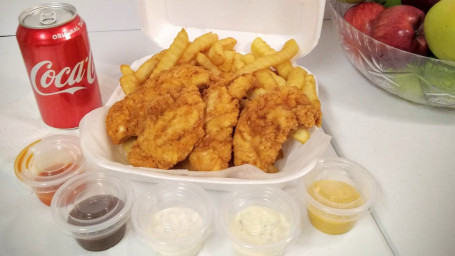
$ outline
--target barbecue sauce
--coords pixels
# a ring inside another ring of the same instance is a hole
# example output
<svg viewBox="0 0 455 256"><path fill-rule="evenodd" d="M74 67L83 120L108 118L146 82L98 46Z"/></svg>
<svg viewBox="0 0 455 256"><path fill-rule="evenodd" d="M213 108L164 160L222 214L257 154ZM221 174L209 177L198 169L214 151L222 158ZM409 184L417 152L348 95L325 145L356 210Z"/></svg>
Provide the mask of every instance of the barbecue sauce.
<svg viewBox="0 0 455 256"><path fill-rule="evenodd" d="M68 217L68 223L74 225L85 226L98 224L108 220L117 213L122 210L124 206L124 202L120 200L116 197L111 195L95 195L84 200L74 206ZM98 235L94 234L94 238L89 238L85 239L81 238L76 238L76 240L81 247L89 251L100 251L105 250L115 245L123 238L126 228L126 222L116 230L113 230L102 235Z"/></svg>

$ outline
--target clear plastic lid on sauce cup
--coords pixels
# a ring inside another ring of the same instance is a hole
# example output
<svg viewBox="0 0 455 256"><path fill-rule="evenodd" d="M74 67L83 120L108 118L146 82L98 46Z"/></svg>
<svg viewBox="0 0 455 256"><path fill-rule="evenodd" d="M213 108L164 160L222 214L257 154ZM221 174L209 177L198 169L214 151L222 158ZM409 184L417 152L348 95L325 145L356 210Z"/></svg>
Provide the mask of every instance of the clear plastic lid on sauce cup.
<svg viewBox="0 0 455 256"><path fill-rule="evenodd" d="M85 249L91 251L100 251L105 250L117 244L123 237L125 233L127 222L134 199L134 193L129 183L111 174L98 172L92 173L88 172L83 174L76 176L69 180L57 190L51 204L51 209L54 219L61 228L68 234L74 237L80 246Z"/></svg>
<svg viewBox="0 0 455 256"><path fill-rule="evenodd" d="M49 206L56 190L70 178L83 172L85 168L85 160L82 153L78 137L70 135L53 135L38 140L30 144L21 151L16 158L14 166L16 177L32 189L43 203Z"/></svg>
<svg viewBox="0 0 455 256"><path fill-rule="evenodd" d="M133 207L131 219L135 233L142 242L160 255L175 256L192 256L198 254L210 232L213 218L213 206L208 194L205 190L195 184L184 182L166 182L155 186L140 197L136 201Z"/></svg>
<svg viewBox="0 0 455 256"><path fill-rule="evenodd" d="M233 247L236 255L268 255L273 256L284 255L291 244L297 240L301 232L301 213L296 201L289 195L285 192L277 188L265 186L233 193L226 198L219 214L217 222L222 233L226 234Z"/></svg>
<svg viewBox="0 0 455 256"><path fill-rule="evenodd" d="M356 221L368 213L368 209L373 205L376 193L376 184L371 174L362 166L348 159L339 157L327 157L319 160L314 168L309 173L304 176L304 185L302 190L306 203L308 215L310 221L314 227L323 232L331 234L341 234L349 231L355 225Z"/></svg>

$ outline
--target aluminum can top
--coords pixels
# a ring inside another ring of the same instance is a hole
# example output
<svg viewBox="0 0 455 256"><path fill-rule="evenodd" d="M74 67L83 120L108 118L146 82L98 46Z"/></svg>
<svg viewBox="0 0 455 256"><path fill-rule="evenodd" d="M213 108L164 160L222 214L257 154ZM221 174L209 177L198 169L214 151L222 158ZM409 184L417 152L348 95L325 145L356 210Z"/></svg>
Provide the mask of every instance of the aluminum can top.
<svg viewBox="0 0 455 256"><path fill-rule="evenodd" d="M37 6L29 8L23 11L19 16L19 24L25 27L33 29L45 29L59 26L71 21L77 14L76 8L70 4L53 2L54 3L47 3Z"/></svg>

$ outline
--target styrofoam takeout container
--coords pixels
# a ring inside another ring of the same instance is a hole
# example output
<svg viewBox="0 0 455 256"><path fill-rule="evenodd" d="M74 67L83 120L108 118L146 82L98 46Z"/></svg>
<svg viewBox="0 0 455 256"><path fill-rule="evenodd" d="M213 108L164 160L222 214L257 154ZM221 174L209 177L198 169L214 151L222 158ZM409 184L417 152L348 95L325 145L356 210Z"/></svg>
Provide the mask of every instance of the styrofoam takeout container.
<svg viewBox="0 0 455 256"><path fill-rule="evenodd" d="M147 36L162 48L168 48L180 30L185 27L191 41L206 32L215 32L220 38L233 37L238 41L234 49L238 52L251 52L250 45L256 37L262 37L273 49L280 50L286 41L290 39L295 39L299 46L300 50L296 57L302 57L311 52L318 42L320 36L324 14L325 0L291 0L287 1L277 0L262 1L226 0L219 1L205 0L188 1L182 0L138 0L139 10L142 29ZM106 133L104 121L110 105L125 97L119 85L105 106L95 110L85 116L80 125L82 147L88 161L96 164L104 168L126 174L133 178L145 181L158 182L163 180L195 182L207 189L211 189L231 191L243 186L260 185L274 185L282 187L300 178L314 166L317 158L321 156L330 144L330 137L323 132L321 128L315 128L311 137L304 145L300 145L294 140L289 140L284 146L283 150L286 157L278 162L280 172L275 174L268 174L264 173L254 166L247 165L239 166L218 172L213 172L207 177L206 172L193 172L185 170L162 170L150 168L134 167L128 164L122 147L111 143ZM142 56L130 66L136 70L149 56ZM289 164L289 157L301 159L300 163Z"/></svg>
<svg viewBox="0 0 455 256"><path fill-rule="evenodd" d="M233 37L237 40L236 51L241 52L250 52L250 44L258 36L262 38L274 49L280 49L285 41L292 38L296 40L300 48L299 58L306 55L316 46L320 37L326 0L270 0L266 1L260 0L220 0L216 1L210 0L197 0L193 1L181 0L139 0L139 11L142 30L149 38L163 48L168 48L181 28L185 28L190 38L194 38L208 32L215 32L220 38Z"/></svg>

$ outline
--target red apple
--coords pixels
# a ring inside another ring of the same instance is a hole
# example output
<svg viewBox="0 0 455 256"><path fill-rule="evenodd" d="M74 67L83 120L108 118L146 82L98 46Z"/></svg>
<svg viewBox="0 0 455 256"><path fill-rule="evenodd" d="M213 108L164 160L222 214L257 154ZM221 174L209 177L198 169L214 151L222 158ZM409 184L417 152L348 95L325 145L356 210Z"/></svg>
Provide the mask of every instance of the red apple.
<svg viewBox="0 0 455 256"><path fill-rule="evenodd" d="M402 0L402 4L405 5L410 5L415 7L421 10L425 13L427 13L430 8L435 4L441 0Z"/></svg>
<svg viewBox="0 0 455 256"><path fill-rule="evenodd" d="M364 2L353 6L348 9L344 15L344 19L348 22L353 26L361 31L366 34L369 35L371 31L373 20L386 8L382 5L374 2Z"/></svg>
<svg viewBox="0 0 455 256"><path fill-rule="evenodd" d="M422 55L427 55L429 50L423 31L423 24L425 16L425 13L419 9L415 7L407 5L396 5L388 8L381 12L375 19L371 33L371 36L377 40L382 42L390 46L406 51Z"/></svg>

